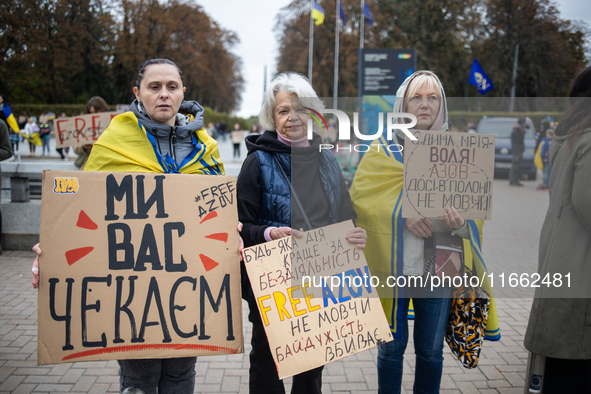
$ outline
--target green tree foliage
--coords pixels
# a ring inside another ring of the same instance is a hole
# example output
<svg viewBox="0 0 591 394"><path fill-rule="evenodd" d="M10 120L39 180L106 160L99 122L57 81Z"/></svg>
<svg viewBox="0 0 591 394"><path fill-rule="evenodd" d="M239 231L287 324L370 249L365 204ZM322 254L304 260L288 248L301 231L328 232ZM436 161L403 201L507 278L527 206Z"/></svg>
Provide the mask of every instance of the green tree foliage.
<svg viewBox="0 0 591 394"><path fill-rule="evenodd" d="M586 26L560 19L558 11L546 0L367 0L376 22L374 26L365 26L365 48L417 48L417 68L433 70L441 79L449 96L464 97L473 57L477 58L497 88L487 95L507 97L510 93L515 45L520 44L517 96L564 96L575 74L586 65L585 52ZM294 0L282 9L277 18L276 30L280 44L278 71L295 71L307 75L308 58L310 1L306 0ZM336 0L317 0L325 10L325 23L315 27L314 38L313 83L319 96L330 97L333 93L335 22ZM356 96L358 83L358 60L360 13L359 0L341 0L349 21L340 33L339 96ZM479 94L472 88L470 95Z"/></svg>
<svg viewBox="0 0 591 394"><path fill-rule="evenodd" d="M240 59L229 51L239 40L234 33L223 29L192 1L122 0L8 0L0 4L0 89L12 102L51 103L83 103L91 96L100 95L110 103L129 103L133 98L132 90L140 63L151 58L164 57L175 61L183 71L187 91L185 97L222 112L230 112L238 106L243 87L243 81L240 71Z"/></svg>

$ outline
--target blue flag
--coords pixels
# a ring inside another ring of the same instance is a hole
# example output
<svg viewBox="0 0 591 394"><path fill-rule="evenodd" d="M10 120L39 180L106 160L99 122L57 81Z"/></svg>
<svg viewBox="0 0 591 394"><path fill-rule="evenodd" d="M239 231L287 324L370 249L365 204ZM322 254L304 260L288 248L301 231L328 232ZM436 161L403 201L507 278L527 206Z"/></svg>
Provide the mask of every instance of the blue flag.
<svg viewBox="0 0 591 394"><path fill-rule="evenodd" d="M345 13L342 7L342 4L339 4L339 15L341 19L343 27L346 24L347 20L347 18Z"/></svg>
<svg viewBox="0 0 591 394"><path fill-rule="evenodd" d="M366 2L364 0L363 13L369 26L373 26L374 24L374 18Z"/></svg>
<svg viewBox="0 0 591 394"><path fill-rule="evenodd" d="M471 70L469 79L469 83L476 86L480 94L484 94L495 88L492 83L479 64L474 58Z"/></svg>

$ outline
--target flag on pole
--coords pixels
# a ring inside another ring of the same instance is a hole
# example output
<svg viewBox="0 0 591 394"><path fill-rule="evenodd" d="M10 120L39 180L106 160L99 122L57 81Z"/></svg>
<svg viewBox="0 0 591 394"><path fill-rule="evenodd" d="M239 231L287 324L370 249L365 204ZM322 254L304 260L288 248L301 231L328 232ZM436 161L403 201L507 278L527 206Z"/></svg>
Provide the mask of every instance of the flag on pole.
<svg viewBox="0 0 591 394"><path fill-rule="evenodd" d="M369 26L373 26L374 24L374 18L366 2L364 0L363 13L367 22Z"/></svg>
<svg viewBox="0 0 591 394"><path fill-rule="evenodd" d="M471 70L469 79L469 83L476 86L480 94L484 94L495 88L492 83L479 64L474 58Z"/></svg>
<svg viewBox="0 0 591 394"><path fill-rule="evenodd" d="M313 3L312 16L314 20L315 25L321 25L324 21L325 14L323 9L315 0Z"/></svg>
<svg viewBox="0 0 591 394"><path fill-rule="evenodd" d="M7 103L0 103L0 110L2 110L4 117L6 120L7 125L13 129L15 133L19 133L19 128L10 107Z"/></svg>
<svg viewBox="0 0 591 394"><path fill-rule="evenodd" d="M346 24L347 18L345 13L342 7L342 4L340 4L339 7L339 15L341 19L343 27Z"/></svg>

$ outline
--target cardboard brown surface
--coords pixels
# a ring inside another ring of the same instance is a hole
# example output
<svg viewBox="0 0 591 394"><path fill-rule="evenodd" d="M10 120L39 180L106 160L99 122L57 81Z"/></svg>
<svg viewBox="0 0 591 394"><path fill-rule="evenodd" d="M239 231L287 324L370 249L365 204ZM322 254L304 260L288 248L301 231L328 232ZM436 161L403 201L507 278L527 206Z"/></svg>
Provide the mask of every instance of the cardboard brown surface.
<svg viewBox="0 0 591 394"><path fill-rule="evenodd" d="M173 174L43 171L43 182L40 244L40 280L38 296L38 364L97 360L183 357L243 352L241 292L240 288L239 237L237 230L236 181L235 177Z"/></svg>
<svg viewBox="0 0 591 394"><path fill-rule="evenodd" d="M55 126L56 148L60 148L70 146L80 146L92 144L95 142L108 126L113 118L120 114L120 112L106 112L102 113L88 114L70 117L59 118L54 121Z"/></svg>
<svg viewBox="0 0 591 394"><path fill-rule="evenodd" d="M284 238L242 250L245 264L280 379L295 375L374 347L393 339L376 290L371 287L369 270L363 253L344 239L347 231L353 228L352 222L348 221L305 232L302 238ZM332 287L339 278L351 278L346 280L339 279L340 286ZM321 277L325 279L326 286L321 285ZM313 277L304 281L304 276Z"/></svg>
<svg viewBox="0 0 591 394"><path fill-rule="evenodd" d="M492 191L494 176L494 156L495 136L470 133L422 131L414 130L417 141L413 141L406 137L404 148L404 182L402 206L402 217L407 218L442 218L447 207L455 207L463 219L490 220L492 215Z"/></svg>

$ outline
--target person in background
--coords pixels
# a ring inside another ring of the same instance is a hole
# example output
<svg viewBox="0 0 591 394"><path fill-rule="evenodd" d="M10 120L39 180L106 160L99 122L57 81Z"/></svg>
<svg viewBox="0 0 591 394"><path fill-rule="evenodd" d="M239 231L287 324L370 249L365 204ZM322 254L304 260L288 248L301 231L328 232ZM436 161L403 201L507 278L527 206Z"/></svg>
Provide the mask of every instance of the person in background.
<svg viewBox="0 0 591 394"><path fill-rule="evenodd" d="M39 137L38 132L39 134L39 127L34 121L33 117L29 117L25 126L24 132L27 137L30 152L29 156L34 156L36 148L35 139L35 135L37 135L37 139Z"/></svg>
<svg viewBox="0 0 591 394"><path fill-rule="evenodd" d="M550 145L554 137L554 129L550 128L546 131L546 135L541 141L541 153L543 164L543 183L537 187L537 190L548 190L551 171L551 168L549 160L549 155Z"/></svg>
<svg viewBox="0 0 591 394"><path fill-rule="evenodd" d="M216 141L209 137L203 126L203 108L195 101L184 101L183 75L177 65L168 59L152 59L141 64L133 91L136 98L131 105L131 110L114 118L95 144L84 171L174 173L193 174L224 175L224 167L220 160ZM190 394L194 392L196 357L164 358L119 360L120 391L139 389L146 394ZM32 268L34 289L39 285L39 258L41 251L37 244L33 249L37 255ZM171 139L173 128L176 133L176 144Z"/></svg>
<svg viewBox="0 0 591 394"><path fill-rule="evenodd" d="M365 153L356 172L351 189L351 196L357 216L357 225L367 230L367 247L364 252L371 273L379 278L381 283L401 277L430 275L425 259L428 242L432 245L434 232L450 234L459 237L466 250L470 249L473 256L481 256L481 239L483 220L465 220L455 208L447 208L440 218L402 218L402 201L404 162L401 149L396 149L396 144L403 147L405 142L405 134L398 128L390 141L384 135L371 143L372 148ZM409 336L408 315L410 301L412 297L415 317L413 332L415 353L414 384L414 393L439 394L443 369L443 345L451 306L452 288L448 286L433 289L417 287L413 288L377 288L394 340L380 345L378 349L378 394L401 393L404 358ZM422 70L414 73L404 81L397 92L393 113L410 113L418 119L415 129L442 132L448 131L448 117L447 104L443 87L438 77L432 71ZM486 335L491 341L500 339L494 306L491 302ZM484 263L475 259L474 263L483 273ZM405 123L405 119L397 118L396 123Z"/></svg>
<svg viewBox="0 0 591 394"><path fill-rule="evenodd" d="M244 224L242 234L247 247L289 236L303 236L299 229L305 227L307 218L312 229L355 218L348 191L334 155L326 150L319 151L321 137L314 132L312 140L307 140L307 120L311 118L303 112L297 98L302 96L307 103L303 105L320 111L325 108L305 76L294 73L282 73L275 77L266 90L258 119L266 130L262 135L249 135L246 140L249 152L238 177L237 188L238 212L240 221ZM249 321L253 323L252 333L249 376L249 394L285 394L284 384L279 378L264 328L246 271L243 264L243 297L249 304ZM321 394L323 366L293 376L292 394ZM363 229L358 227L348 232L346 239L360 249L365 247L366 234ZM296 192L304 212L291 207ZM283 174L291 174L291 183Z"/></svg>
<svg viewBox="0 0 591 394"><path fill-rule="evenodd" d="M530 360L542 358L544 362L541 394L590 393L589 380L591 373L591 191L590 183L591 167L591 67L587 67L576 76L570 88L570 105L555 131L555 137L550 146L549 161L552 168L549 186L549 205L540 235L538 273L540 278L555 280L560 276L563 281L550 286L542 285L536 289L524 340L524 347L531 352ZM529 388L529 375L526 380ZM568 283L565 277L568 273Z"/></svg>
<svg viewBox="0 0 591 394"><path fill-rule="evenodd" d="M260 135L261 133L259 129L259 127L256 123L252 125L250 129L249 135Z"/></svg>
<svg viewBox="0 0 591 394"><path fill-rule="evenodd" d="M475 124L472 122L468 122L467 127L467 132L470 133L477 133L476 129L475 128Z"/></svg>
<svg viewBox="0 0 591 394"><path fill-rule="evenodd" d="M243 141L244 141L245 135L244 131L241 128L239 123L235 123L235 124L230 136L233 144L233 158L239 160L240 158L240 146Z"/></svg>
<svg viewBox="0 0 591 394"><path fill-rule="evenodd" d="M13 155L16 155L19 149L20 135L19 133L14 132L12 128L9 127L10 141L12 148Z"/></svg>
<svg viewBox="0 0 591 394"><path fill-rule="evenodd" d="M223 118L219 126L219 131L223 141L226 141L227 128L227 124L225 120Z"/></svg>
<svg viewBox="0 0 591 394"><path fill-rule="evenodd" d="M547 120L543 120L542 122L542 126L538 132L536 134L536 143L535 147L534 152L537 151L538 147L542 140L546 135L546 131L551 128L552 128L552 124L551 121Z"/></svg>
<svg viewBox="0 0 591 394"><path fill-rule="evenodd" d="M87 160L90 155L93 145L91 144L80 146L76 146L72 149L78 156L74 163L75 166L81 170L83 170ZM90 114L97 113L108 112L109 110L108 106L105 100L99 96L91 97L86 106L86 113Z"/></svg>
<svg viewBox="0 0 591 394"><path fill-rule="evenodd" d="M59 154L62 160L67 161L68 159L69 147L65 147L61 148L56 148L56 150ZM62 113L59 118L63 118L67 116L66 114L62 112Z"/></svg>
<svg viewBox="0 0 591 394"><path fill-rule="evenodd" d="M25 125L27 124L28 118L26 111L22 111L21 114L18 119L18 125L20 129L24 129Z"/></svg>
<svg viewBox="0 0 591 394"><path fill-rule="evenodd" d="M7 124L2 120L0 118L0 161L2 161L10 158L13 153L10 141L10 138ZM2 254L2 215L0 209L0 254ZM1 165L0 167L0 181L1 179Z"/></svg>
<svg viewBox="0 0 591 394"><path fill-rule="evenodd" d="M518 124L514 126L511 135L511 149L513 157L509 177L509 186L525 186L520 181L522 157L525 150L525 134L531 124L526 124L525 118L518 118Z"/></svg>
<svg viewBox="0 0 591 394"><path fill-rule="evenodd" d="M217 130L213 123L209 122L211 123L208 123L208 128L207 126L206 130L209 136L215 139L217 139Z"/></svg>
<svg viewBox="0 0 591 394"><path fill-rule="evenodd" d="M46 116L40 116L39 132L39 136L41 140L42 144L42 156L49 156L49 147L51 130ZM46 153L47 150L47 155Z"/></svg>

